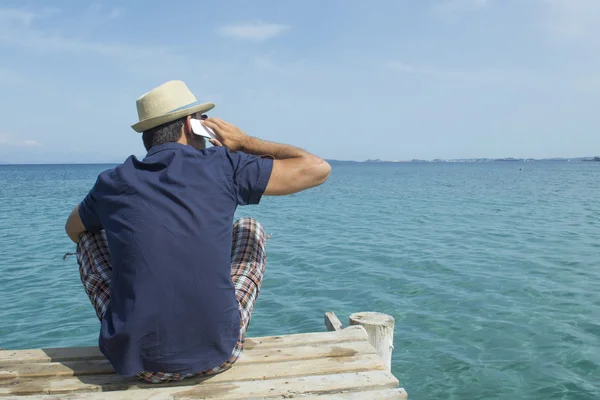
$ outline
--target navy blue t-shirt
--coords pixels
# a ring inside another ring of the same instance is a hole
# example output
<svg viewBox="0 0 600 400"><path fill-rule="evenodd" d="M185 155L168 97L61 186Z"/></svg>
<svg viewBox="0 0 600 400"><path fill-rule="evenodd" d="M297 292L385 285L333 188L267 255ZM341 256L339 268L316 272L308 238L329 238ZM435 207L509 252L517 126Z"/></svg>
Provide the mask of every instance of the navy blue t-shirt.
<svg viewBox="0 0 600 400"><path fill-rule="evenodd" d="M229 358L239 337L240 327L239 312L233 284L230 277L230 263L234 212L238 205L258 204L270 178L273 160L239 152L231 153L224 147L214 147L199 151L190 146L173 143L153 147L142 161L132 156L119 166L100 174L93 188L78 208L81 219L87 231L105 230L112 260L111 302L101 324L99 347L119 374L131 376L143 371L178 373L182 374L199 372L218 366Z"/></svg>

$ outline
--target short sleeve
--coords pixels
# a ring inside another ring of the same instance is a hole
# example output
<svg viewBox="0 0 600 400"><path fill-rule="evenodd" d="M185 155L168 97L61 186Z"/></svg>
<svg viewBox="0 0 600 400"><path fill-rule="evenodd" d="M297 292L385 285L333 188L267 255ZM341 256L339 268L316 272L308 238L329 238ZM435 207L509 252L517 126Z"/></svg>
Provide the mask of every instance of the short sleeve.
<svg viewBox="0 0 600 400"><path fill-rule="evenodd" d="M97 198L97 190L98 182L97 182L80 204L78 209L79 215L84 226L87 231L99 231L103 229L100 220L98 213Z"/></svg>
<svg viewBox="0 0 600 400"><path fill-rule="evenodd" d="M273 160L270 158L264 158L237 151L236 153L228 153L233 167L233 174L234 188L238 205L243 205L258 204L265 191L270 178L273 166Z"/></svg>

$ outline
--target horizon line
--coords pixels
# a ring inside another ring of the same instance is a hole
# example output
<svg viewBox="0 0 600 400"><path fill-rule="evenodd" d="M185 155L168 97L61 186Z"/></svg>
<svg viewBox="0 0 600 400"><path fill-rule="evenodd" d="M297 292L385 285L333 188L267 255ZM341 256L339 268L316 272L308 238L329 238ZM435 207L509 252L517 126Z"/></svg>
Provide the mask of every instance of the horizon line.
<svg viewBox="0 0 600 400"><path fill-rule="evenodd" d="M503 157L499 158L483 157L455 158L416 159L402 160L373 159L359 160L325 158L324 161L341 162L368 163L407 163L430 162L434 163L445 162L466 162L480 160L491 162L498 161L555 161L584 160L592 160L599 156L579 156L575 157L554 157L534 158L512 157ZM0 162L0 166L28 166L37 165L41 166L46 165L108 165L121 164L123 161L89 162L65 162L61 161L53 162Z"/></svg>

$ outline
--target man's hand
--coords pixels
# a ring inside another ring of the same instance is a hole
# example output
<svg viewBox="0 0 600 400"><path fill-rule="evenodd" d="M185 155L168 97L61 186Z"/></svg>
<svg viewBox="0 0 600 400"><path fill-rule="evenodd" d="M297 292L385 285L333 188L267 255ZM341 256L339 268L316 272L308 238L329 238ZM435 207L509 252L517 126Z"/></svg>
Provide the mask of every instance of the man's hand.
<svg viewBox="0 0 600 400"><path fill-rule="evenodd" d="M218 139L210 139L210 142L215 146L226 146L230 151L235 152L244 150L249 137L237 127L218 118L209 118L202 121L202 124L213 130Z"/></svg>

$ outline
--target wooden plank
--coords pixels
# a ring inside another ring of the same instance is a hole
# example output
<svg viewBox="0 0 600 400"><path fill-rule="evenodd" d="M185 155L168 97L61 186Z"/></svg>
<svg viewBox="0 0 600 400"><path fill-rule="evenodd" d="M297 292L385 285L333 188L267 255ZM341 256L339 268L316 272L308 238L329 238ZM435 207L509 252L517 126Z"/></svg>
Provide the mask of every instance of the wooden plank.
<svg viewBox="0 0 600 400"><path fill-rule="evenodd" d="M324 316L324 320L326 327L328 331L342 331L343 327L341 322L338 318L334 312L326 312Z"/></svg>
<svg viewBox="0 0 600 400"><path fill-rule="evenodd" d="M358 354L363 355L376 354L375 349L365 340L355 342L327 343L316 346L302 346L279 349L264 349L259 346L249 351L245 351L235 365L273 363L285 361L304 360L331 357L348 357ZM4 365L0 365L0 382L4 379L61 376L74 376L110 374L115 373L107 359L102 360L83 360L45 363L40 362L28 363L16 363Z"/></svg>
<svg viewBox="0 0 600 400"><path fill-rule="evenodd" d="M349 392L336 394L332 394L300 396L294 397L300 400L385 400L408 400L408 393L402 388L395 388L397 389L379 390L364 392Z"/></svg>
<svg viewBox="0 0 600 400"><path fill-rule="evenodd" d="M320 343L309 345L289 347L275 348L264 347L260 344L256 347L250 350L245 350L237 363L255 363L274 362L303 359L331 357L346 357L358 354L363 355L372 354L376 354L376 349L370 344L366 338L355 341L351 341Z"/></svg>
<svg viewBox="0 0 600 400"><path fill-rule="evenodd" d="M58 376L89 375L96 375L113 374L114 370L108 360L97 360L87 361L83 360L58 362L54 363L29 363L27 364L19 363L4 365L0 365L0 385L4 379L49 377Z"/></svg>
<svg viewBox="0 0 600 400"><path fill-rule="evenodd" d="M44 362L57 361L90 360L101 360L105 358L97 347L71 347L69 348L57 348L39 349L17 350L10 350L0 351L0 365L4 365L16 363Z"/></svg>
<svg viewBox="0 0 600 400"><path fill-rule="evenodd" d="M279 336L273 336L253 338L246 340L245 348L249 350L260 344L264 348L282 348L288 346L311 345L317 345L320 343L336 343L361 340L363 339L368 340L367 332L361 327L353 327L353 329L346 329L340 332L309 333Z"/></svg>
<svg viewBox="0 0 600 400"><path fill-rule="evenodd" d="M256 365L252 364L235 365L230 371L210 377L188 379L184 381L161 384L162 387L185 385L195 385L203 381L202 386L212 384L236 381L246 381L275 379L285 377L294 377L314 375L337 374L375 370L385 370L385 366L377 354L369 354L346 357L332 357L316 359L289 361ZM67 393L77 391L104 391L125 390L133 388L147 388L154 385L112 374L110 375L96 375L73 377L57 377L40 379L30 378L23 378L7 379L0 381L0 395L25 395L43 393Z"/></svg>
<svg viewBox="0 0 600 400"><path fill-rule="evenodd" d="M207 381L200 385L190 386L161 386L154 385L149 389L135 389L123 391L92 393L72 393L58 397L54 395L14 396L2 397L2 400L127 400L184 400L213 399L232 400L245 399L294 398L303 395L317 395L334 394L342 392L354 392L380 390L394 388L398 385L397 379L387 371L371 371L325 375L308 376L252 381L239 381L211 384Z"/></svg>
<svg viewBox="0 0 600 400"><path fill-rule="evenodd" d="M309 345L316 345L320 343L336 343L355 341L365 339L368 337L361 327L355 327L352 329L348 328L340 332L309 333L288 335L251 338L246 339L245 348L246 351L259 347L262 349L273 348L280 348ZM19 363L44 362L54 362L84 360L88 361L95 360L102 360L104 357L97 347L75 347L71 348L58 348L42 349L20 350L6 350L0 351L0 365Z"/></svg>

